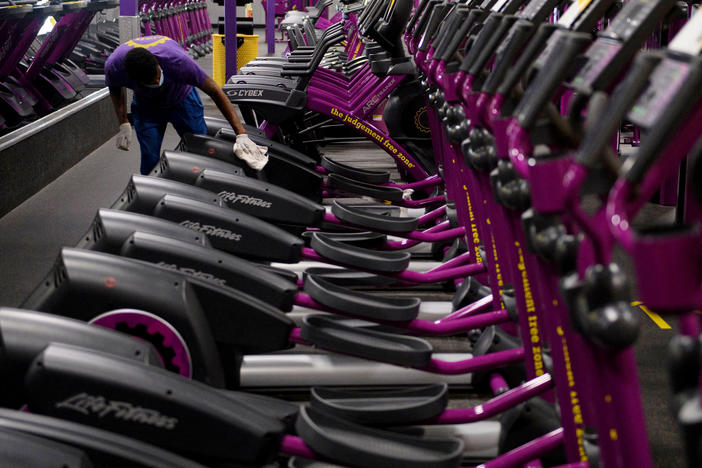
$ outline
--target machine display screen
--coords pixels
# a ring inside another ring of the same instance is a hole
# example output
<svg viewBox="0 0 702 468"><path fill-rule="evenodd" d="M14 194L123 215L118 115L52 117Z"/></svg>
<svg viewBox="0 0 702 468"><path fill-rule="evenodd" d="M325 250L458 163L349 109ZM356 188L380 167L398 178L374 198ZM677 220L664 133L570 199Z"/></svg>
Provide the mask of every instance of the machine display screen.
<svg viewBox="0 0 702 468"><path fill-rule="evenodd" d="M576 88L583 88L592 87L592 85L605 68L610 64L622 46L621 44L607 40L598 39L592 45L585 54L586 61L575 77L571 82L571 85Z"/></svg>
<svg viewBox="0 0 702 468"><path fill-rule="evenodd" d="M636 102L628 114L628 119L633 123L644 128L651 128L670 104L673 97L677 94L691 71L688 63L666 58L661 61L649 78L649 85Z"/></svg>
<svg viewBox="0 0 702 468"><path fill-rule="evenodd" d="M550 36L543 51L539 55L536 60L534 66L539 69L542 68L550 56L556 50L556 47L559 43L564 34L564 30L558 29Z"/></svg>
<svg viewBox="0 0 702 468"><path fill-rule="evenodd" d="M506 49L507 47L513 39L516 33L516 27L511 27L507 35L497 48L496 52L496 56L501 57Z"/></svg>
<svg viewBox="0 0 702 468"><path fill-rule="evenodd" d="M628 40L633 34L642 24L652 12L658 4L658 0L632 0L624 5L621 11L616 16L601 36L617 39L624 41Z"/></svg>

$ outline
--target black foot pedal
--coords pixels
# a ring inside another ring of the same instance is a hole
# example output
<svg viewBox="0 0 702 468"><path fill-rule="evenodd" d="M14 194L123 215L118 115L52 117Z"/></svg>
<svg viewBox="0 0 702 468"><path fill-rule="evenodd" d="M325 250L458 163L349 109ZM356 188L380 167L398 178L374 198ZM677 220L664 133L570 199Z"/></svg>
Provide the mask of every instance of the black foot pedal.
<svg viewBox="0 0 702 468"><path fill-rule="evenodd" d="M515 349L521 346L521 341L496 326L493 325L485 328L476 342L473 347L473 357L482 356L497 352ZM472 384L474 388L484 391L489 391L489 378L490 374L496 371L502 375L511 387L517 386L526 380L526 370L523 362L517 362L496 370L487 370L477 371L472 374Z"/></svg>
<svg viewBox="0 0 702 468"><path fill-rule="evenodd" d="M296 424L297 433L312 450L327 458L346 464L350 462L355 466L370 468L402 467L407 468L455 468L459 466L464 446L462 441L455 439L424 439L419 437L403 435L357 425L321 412L312 408L303 408Z"/></svg>
<svg viewBox="0 0 702 468"><path fill-rule="evenodd" d="M409 265L411 254L408 252L397 252L393 251L389 252L368 250L336 241L329 237L321 233L315 232L312 236L310 244L312 249L320 255L330 260L361 269L365 269L382 272L393 273L398 273L404 271Z"/></svg>
<svg viewBox="0 0 702 468"><path fill-rule="evenodd" d="M430 364L433 351L432 347L427 341L414 337L404 336L345 326L337 321L320 316L313 316L304 317L300 333L302 338L323 349L405 367L424 367Z"/></svg>
<svg viewBox="0 0 702 468"><path fill-rule="evenodd" d="M399 201L403 201L403 192L400 188L372 185L350 179L337 174L330 174L327 179L327 183L328 187L356 194L369 196L380 200Z"/></svg>
<svg viewBox="0 0 702 468"><path fill-rule="evenodd" d="M342 242L346 244L368 249L375 249L383 247L387 241L387 236L383 234L371 232L329 232L325 231L324 234L333 239ZM313 233L318 231L307 231L302 234L303 241L309 246Z"/></svg>
<svg viewBox="0 0 702 468"><path fill-rule="evenodd" d="M353 180L376 185L383 184L389 182L390 177L390 173L386 171L375 171L360 169L337 162L325 156L321 160L321 166L326 169L331 173L338 174Z"/></svg>
<svg viewBox="0 0 702 468"><path fill-rule="evenodd" d="M467 277L458 288L452 301L452 307L454 311L458 310L491 294L491 290L488 286L482 285L479 281L472 277Z"/></svg>
<svg viewBox="0 0 702 468"><path fill-rule="evenodd" d="M315 387L311 389L311 403L312 407L346 420L365 425L382 426L406 425L424 421L437 416L445 410L448 400L448 384L442 383L433 385L396 390L366 391L343 390Z"/></svg>
<svg viewBox="0 0 702 468"><path fill-rule="evenodd" d="M380 214L376 214L350 205L343 204L334 200L332 207L332 213L341 220L350 223L372 230L378 230L390 232L404 233L416 230L418 225L418 220L414 217L391 217Z"/></svg>
<svg viewBox="0 0 702 468"><path fill-rule="evenodd" d="M421 302L420 298L388 297L382 297L351 290L335 284L313 275L306 275L304 281L304 291L317 302L332 309L351 313L355 315L372 319L395 322L403 322L416 319Z"/></svg>
<svg viewBox="0 0 702 468"><path fill-rule="evenodd" d="M309 268L303 274L303 278L309 274L313 274L335 284L347 287L384 287L394 285L397 281L393 278L377 275L370 273L344 269L328 268L316 268Z"/></svg>
<svg viewBox="0 0 702 468"><path fill-rule="evenodd" d="M499 453L503 454L537 438L561 427L561 421L553 405L538 397L536 397L507 411L500 418L502 429L499 444ZM567 463L564 448L560 447L541 457L541 462L546 466L555 466Z"/></svg>

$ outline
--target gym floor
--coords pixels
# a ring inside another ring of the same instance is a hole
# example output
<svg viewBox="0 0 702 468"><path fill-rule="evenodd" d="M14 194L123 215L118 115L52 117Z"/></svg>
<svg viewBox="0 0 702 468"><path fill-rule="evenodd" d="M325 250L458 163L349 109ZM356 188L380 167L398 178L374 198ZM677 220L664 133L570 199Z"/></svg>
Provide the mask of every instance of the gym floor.
<svg viewBox="0 0 702 468"><path fill-rule="evenodd" d="M125 187L130 175L139 171L139 149L135 140L129 152L117 150L112 138L34 196L0 219L0 306L18 307L51 267L61 247L75 245L87 229L97 209L111 205ZM642 331L636 350L650 444L656 467L676 467L685 466L675 420L671 416L669 408L669 394L665 369L667 344L677 326L675 319L665 317L663 322L641 310ZM341 161L357 161L360 154L363 161L373 161L376 168L380 165L393 168L393 162L372 144L351 144L325 147L324 152ZM650 206L638 223L649 224L669 219L673 212L666 207ZM163 149L174 148L180 139L170 125L164 138ZM202 94L206 115L221 116L209 98ZM198 62L210 74L212 69L212 57L207 55ZM256 30L260 38L259 55L266 55L263 30ZM626 270L631 271L628 260L623 254L616 259ZM282 53L283 46L276 43L276 56ZM453 404L470 404L471 400L462 400ZM437 300L437 293L433 292L430 299ZM100 118L115 118L111 114Z"/></svg>

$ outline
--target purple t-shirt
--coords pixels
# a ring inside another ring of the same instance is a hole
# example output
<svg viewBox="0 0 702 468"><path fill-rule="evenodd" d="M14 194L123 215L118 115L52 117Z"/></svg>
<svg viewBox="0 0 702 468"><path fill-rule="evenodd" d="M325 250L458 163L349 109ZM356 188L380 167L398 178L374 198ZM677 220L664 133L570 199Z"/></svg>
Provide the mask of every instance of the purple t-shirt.
<svg viewBox="0 0 702 468"><path fill-rule="evenodd" d="M155 35L137 38L130 40L116 48L108 58L105 65L105 82L108 87L127 87L134 91L136 100L142 105L154 107L169 107L179 104L191 91L193 86L200 87L207 76L205 72L187 53L177 42L167 37ZM157 89L143 87L129 77L124 66L124 57L134 47L144 47L156 57L162 70L164 81L163 85Z"/></svg>

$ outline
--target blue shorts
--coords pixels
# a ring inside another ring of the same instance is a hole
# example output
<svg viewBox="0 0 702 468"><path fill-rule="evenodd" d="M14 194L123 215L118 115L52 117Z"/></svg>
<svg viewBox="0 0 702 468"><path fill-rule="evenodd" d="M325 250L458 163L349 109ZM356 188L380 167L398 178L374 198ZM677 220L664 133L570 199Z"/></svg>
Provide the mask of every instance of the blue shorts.
<svg viewBox="0 0 702 468"><path fill-rule="evenodd" d="M186 133L199 134L206 134L206 127L204 119L204 107L197 91L194 87L190 94L179 104L168 108L156 109L145 107L141 108L135 98L132 102L131 109L135 129L141 152L141 163L140 172L147 175L156 165L160 157L160 151L167 123L171 123L181 137Z"/></svg>

